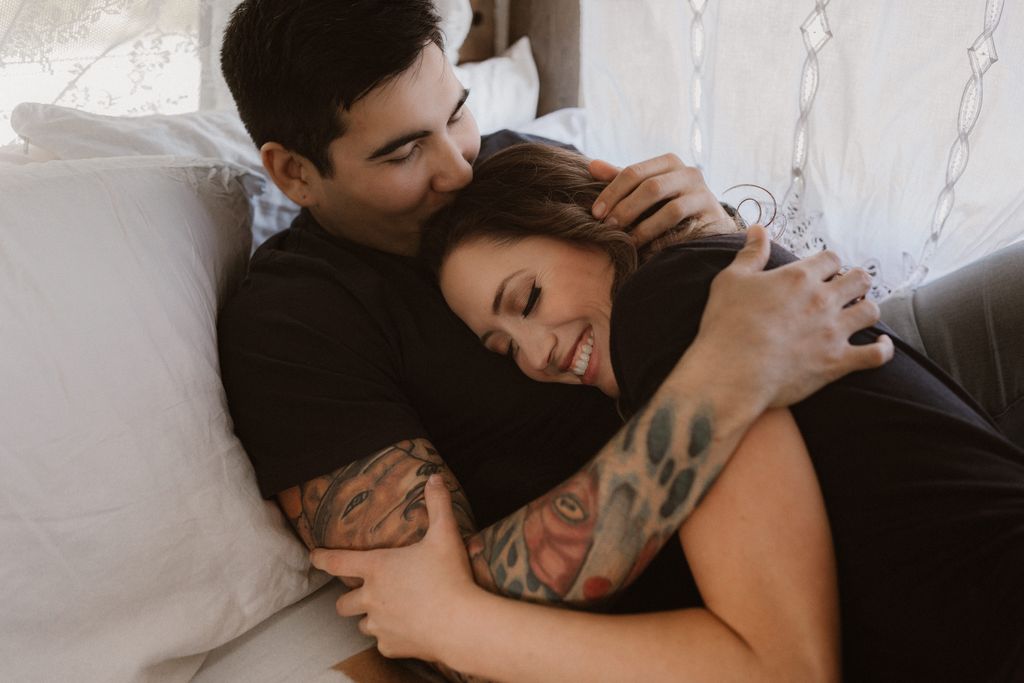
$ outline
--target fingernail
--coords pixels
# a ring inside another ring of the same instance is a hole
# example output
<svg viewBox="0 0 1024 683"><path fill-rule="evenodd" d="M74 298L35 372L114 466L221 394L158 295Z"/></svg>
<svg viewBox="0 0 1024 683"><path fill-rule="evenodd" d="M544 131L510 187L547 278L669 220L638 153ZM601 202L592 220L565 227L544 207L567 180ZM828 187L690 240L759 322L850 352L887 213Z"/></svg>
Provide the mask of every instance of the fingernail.
<svg viewBox="0 0 1024 683"><path fill-rule="evenodd" d="M309 560L312 565L318 568L317 561L319 554L316 550L312 550L309 555Z"/></svg>
<svg viewBox="0 0 1024 683"><path fill-rule="evenodd" d="M427 485L434 486L438 486L442 484L442 479L439 475L435 473L430 475L427 482Z"/></svg>
<svg viewBox="0 0 1024 683"><path fill-rule="evenodd" d="M617 219L613 217L608 217L604 222L605 225L610 228L615 228L619 226Z"/></svg>
<svg viewBox="0 0 1024 683"><path fill-rule="evenodd" d="M602 218L604 214L607 207L604 202L597 202L593 207L593 215L598 219Z"/></svg>

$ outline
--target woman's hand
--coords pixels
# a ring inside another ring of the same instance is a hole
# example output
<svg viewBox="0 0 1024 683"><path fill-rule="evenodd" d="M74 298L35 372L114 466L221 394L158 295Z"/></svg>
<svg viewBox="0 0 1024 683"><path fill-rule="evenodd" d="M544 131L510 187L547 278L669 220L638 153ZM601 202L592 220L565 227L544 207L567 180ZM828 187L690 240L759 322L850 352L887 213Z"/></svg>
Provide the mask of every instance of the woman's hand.
<svg viewBox="0 0 1024 683"><path fill-rule="evenodd" d="M596 180L610 182L595 201L592 211L595 218L602 219L609 225L626 228L634 223L644 212L660 203L665 202L657 211L634 227L631 232L638 245L644 245L688 219L695 218L700 225L722 220L731 220L715 196L707 186L700 170L686 165L674 154L666 154L620 169L602 160L593 160L590 164L590 172Z"/></svg>
<svg viewBox="0 0 1024 683"><path fill-rule="evenodd" d="M359 624L360 631L377 639L379 652L388 657L411 657L436 662L442 657L441 646L446 640L458 636L449 629L456 614L472 595L485 592L474 584L465 547L452 510L450 493L442 477L435 474L427 482L424 492L430 527L421 541L402 548L365 551L312 551L311 560L314 566L342 579L361 579L362 585L341 596L336 605L338 613L343 616L365 615Z"/></svg>

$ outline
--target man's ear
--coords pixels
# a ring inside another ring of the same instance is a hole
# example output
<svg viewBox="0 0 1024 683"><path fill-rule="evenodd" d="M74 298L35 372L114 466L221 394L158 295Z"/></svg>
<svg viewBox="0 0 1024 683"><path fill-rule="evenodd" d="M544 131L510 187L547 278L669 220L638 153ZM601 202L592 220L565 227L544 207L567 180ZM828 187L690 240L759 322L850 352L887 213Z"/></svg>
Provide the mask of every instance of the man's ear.
<svg viewBox="0 0 1024 683"><path fill-rule="evenodd" d="M277 142L266 142L260 149L261 160L271 180L293 201L303 207L310 207L316 203L313 188L313 181L316 176L316 172L311 163L304 157L287 149Z"/></svg>

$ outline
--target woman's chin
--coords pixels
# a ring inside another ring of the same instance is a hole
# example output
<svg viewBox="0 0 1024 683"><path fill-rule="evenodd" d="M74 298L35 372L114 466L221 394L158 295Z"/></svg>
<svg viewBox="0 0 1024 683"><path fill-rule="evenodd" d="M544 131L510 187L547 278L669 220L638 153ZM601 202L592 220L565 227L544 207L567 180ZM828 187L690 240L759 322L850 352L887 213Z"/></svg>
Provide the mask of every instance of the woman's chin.
<svg viewBox="0 0 1024 683"><path fill-rule="evenodd" d="M620 393L616 380L612 379L609 381L599 382L597 386L602 392L611 398L618 400Z"/></svg>
<svg viewBox="0 0 1024 683"><path fill-rule="evenodd" d="M586 382L582 382L588 386L592 386L611 398L618 399L620 393L616 378L613 376L606 376L604 372L600 372L592 377L588 377Z"/></svg>

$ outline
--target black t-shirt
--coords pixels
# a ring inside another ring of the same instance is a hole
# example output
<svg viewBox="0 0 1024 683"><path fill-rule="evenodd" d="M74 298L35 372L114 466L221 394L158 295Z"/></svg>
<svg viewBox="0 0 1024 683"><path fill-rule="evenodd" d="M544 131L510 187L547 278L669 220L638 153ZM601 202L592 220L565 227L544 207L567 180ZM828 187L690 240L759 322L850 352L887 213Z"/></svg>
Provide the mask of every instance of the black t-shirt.
<svg viewBox="0 0 1024 683"><path fill-rule="evenodd" d="M822 486L835 545L840 589L845 681L1018 680L1024 660L1024 453L1004 439L961 388L928 361L897 339L895 358L883 368L850 374L791 408ZM611 353L624 411L632 412L647 402L696 335L713 277L730 262L744 241L740 234L697 239L657 255L624 285L613 305ZM691 574L679 565L682 554L674 538L632 591L634 603L660 608L700 604ZM776 246L769 268L794 259ZM875 339L879 327L854 335L855 344Z"/></svg>
<svg viewBox="0 0 1024 683"><path fill-rule="evenodd" d="M432 278L414 259L380 252L328 234L304 211L289 228L272 237L253 254L246 279L219 316L221 369L236 430L254 466L261 492L266 497L360 459L403 439L428 437L464 486L479 526L490 524L566 479L596 453L622 424L611 401L596 390L530 382L509 361L484 349L474 334L449 310ZM500 134L487 139L482 155L526 138Z"/></svg>

